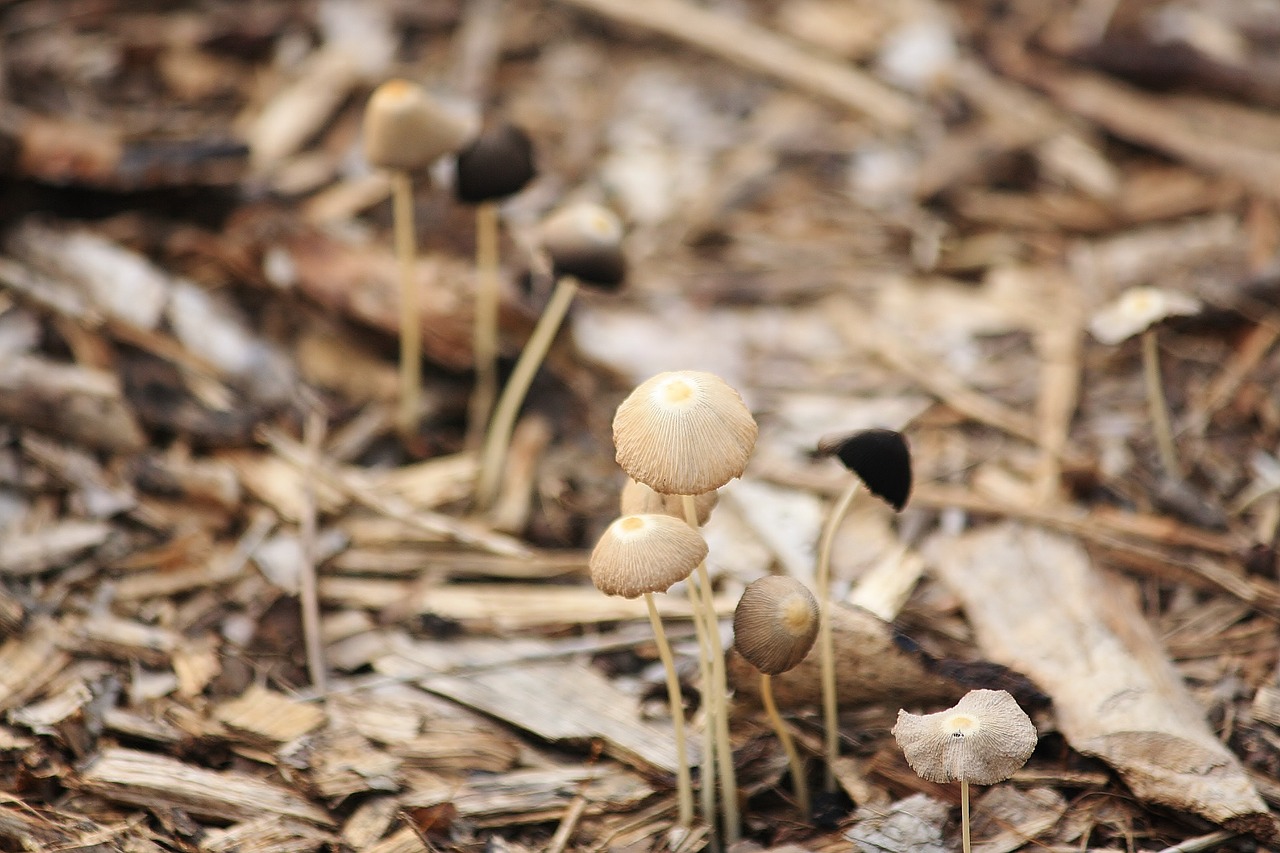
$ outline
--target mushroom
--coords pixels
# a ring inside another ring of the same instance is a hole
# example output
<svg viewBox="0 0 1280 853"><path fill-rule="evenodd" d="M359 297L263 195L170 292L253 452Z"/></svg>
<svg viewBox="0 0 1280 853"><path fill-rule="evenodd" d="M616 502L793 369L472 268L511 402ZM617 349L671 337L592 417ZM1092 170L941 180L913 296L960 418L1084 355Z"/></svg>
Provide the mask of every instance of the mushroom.
<svg viewBox="0 0 1280 853"><path fill-rule="evenodd" d="M619 287L625 274L626 264L622 248L623 229L620 220L611 211L597 205L582 203L563 208L547 218L541 226L541 245L550 262L556 282L552 295L523 350L499 399L485 437L477 483L476 504L481 509L489 507L496 497L503 463L516 418L537 370L545 357L580 285L584 284L611 291Z"/></svg>
<svg viewBox="0 0 1280 853"><path fill-rule="evenodd" d="M683 498L677 495L664 495L635 480L629 478L620 495L620 511L624 514L647 513L660 513L684 519ZM713 490L695 496L695 508L698 526L705 525L718 502L718 491Z"/></svg>
<svg viewBox="0 0 1280 853"><path fill-rule="evenodd" d="M1116 345L1141 332L1144 379L1150 414L1161 464L1167 476L1181 480L1184 474L1176 452L1160 370L1156 325L1164 319L1174 316L1189 316L1199 313L1201 306L1197 300L1177 292L1149 287L1135 287L1127 290L1117 299L1095 314L1089 325L1090 333L1103 344Z"/></svg>
<svg viewBox="0 0 1280 853"><path fill-rule="evenodd" d="M476 239L477 285L474 328L474 353L476 381L469 412L468 446L480 445L497 394L498 322L499 295L498 284L498 202L521 191L536 174L532 142L524 131L508 122L487 127L457 154L455 194L460 203L476 205Z"/></svg>
<svg viewBox="0 0 1280 853"><path fill-rule="evenodd" d="M825 438L818 444L817 455L834 455L857 476L832 508L821 539L815 581L820 603L819 636L818 640L825 737L826 766L823 789L830 794L835 790L834 766L838 755L838 713L835 686L834 658L829 599L831 553L836 533L851 505L860 483L898 511L902 510L909 496L912 483L910 451L905 439L900 432L886 429L869 429Z"/></svg>
<svg viewBox="0 0 1280 853"><path fill-rule="evenodd" d="M683 699L671 649L652 597L652 593L665 591L676 582L686 579L705 557L708 551L706 543L699 533L681 520L662 514L623 515L608 527L591 554L589 564L593 583L604 593L629 598L644 597L659 653L664 668L678 756L677 786L679 826L688 827L692 824L693 808L691 773L687 753L683 714Z"/></svg>
<svg viewBox="0 0 1280 853"><path fill-rule="evenodd" d="M812 648L818 629L818 605L810 591L799 580L784 576L767 576L753 582L745 589L734 613L734 644L740 655L761 672L761 697L767 715L786 753L801 814L806 818L811 814L811 803L805 771L793 741L778 712L771 685L772 676L788 671L798 665Z"/></svg>
<svg viewBox="0 0 1280 853"><path fill-rule="evenodd" d="M1036 746L1037 732L1031 720L1008 691L981 689L969 692L952 709L921 716L900 710L892 732L912 769L925 780L940 783L959 781L961 785L963 853L971 850L969 822L969 784L990 785L1005 780L1026 763Z"/></svg>
<svg viewBox="0 0 1280 853"><path fill-rule="evenodd" d="M720 377L699 370L661 373L638 385L619 407L612 422L617 462L631 477L661 494L680 495L687 523L698 524L695 496L714 490L742 475L754 447L759 428L740 395ZM722 788L726 847L738 841L740 831L735 774L728 732L727 697L723 649L712 598L712 586L704 564L695 570L697 583L690 588L702 618L694 620L706 667L708 726L714 726L714 751ZM711 762L704 760L704 792Z"/></svg>
<svg viewBox="0 0 1280 853"><path fill-rule="evenodd" d="M376 88L368 101L363 118L363 137L365 156L371 165L389 171L392 180L394 241L400 269L401 326L400 369L400 401L397 424L402 434L407 436L415 429L420 408L421 385L421 336L418 295L413 276L416 242L414 222L412 173L423 169L444 154L457 148L464 140L466 131L462 124L433 101L420 86L402 79L392 79Z"/></svg>

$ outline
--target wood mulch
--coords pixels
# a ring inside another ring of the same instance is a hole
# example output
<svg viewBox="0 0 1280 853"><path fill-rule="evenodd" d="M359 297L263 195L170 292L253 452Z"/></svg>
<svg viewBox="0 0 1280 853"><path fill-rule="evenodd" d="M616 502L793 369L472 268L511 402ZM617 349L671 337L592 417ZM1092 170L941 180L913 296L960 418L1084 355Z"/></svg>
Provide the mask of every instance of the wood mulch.
<svg viewBox="0 0 1280 853"><path fill-rule="evenodd" d="M1040 747L1012 781L976 792L975 851L1252 851L1280 846L1280 449L1280 29L1266 4L1117 0L1006 3L862 0L211 0L191 5L119 0L26 0L0 6L0 851L18 851L692 851L715 844L705 831L673 836L675 755L663 682L643 603L603 597L588 581L585 555L618 508L610 419L628 389L662 369L711 369L743 392L762 429L747 475L724 489L706 532L724 630L744 584L771 571L810 580L824 515L851 475L810 452L823 435L871 426L903 429L913 446L916 488L902 515L863 494L836 539L833 591L841 705L840 791L812 818L796 813L784 757L760 711L755 676L731 653L732 727L748 850L959 850L958 789L917 778L888 733L899 709L932 713L976 686L1010 689L1036 721ZM391 248L390 182L361 158L360 111L372 87L395 75L418 80L458 109L516 120L536 140L540 177L504 207L502 353L510 367L548 294L528 261L534 225L569 198L607 203L627 221L628 285L618 295L582 294L526 404L493 513L469 513L477 455L468 447L474 212L452 201L447 163L417 184L425 396L419 431L396 436L397 268ZM1196 300L1152 334L1104 344L1095 321L1121 294L1142 285ZM779 702L818 782L823 738L813 657L775 682ZM701 721L690 606L680 590L660 597L697 725ZM1155 347L1177 458L1163 461L1152 422L1143 346ZM322 672L308 672L301 602L319 600Z"/></svg>

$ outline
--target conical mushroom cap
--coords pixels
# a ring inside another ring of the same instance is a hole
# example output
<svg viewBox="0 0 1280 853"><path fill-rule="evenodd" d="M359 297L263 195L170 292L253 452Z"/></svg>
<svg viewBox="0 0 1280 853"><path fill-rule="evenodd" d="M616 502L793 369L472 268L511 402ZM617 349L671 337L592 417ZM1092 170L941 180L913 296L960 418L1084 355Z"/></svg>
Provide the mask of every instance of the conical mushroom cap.
<svg viewBox="0 0 1280 853"><path fill-rule="evenodd" d="M1178 292L1159 288L1141 286L1127 289L1115 300L1105 306L1092 317L1089 326L1090 333L1099 341L1108 345L1115 345L1172 316L1191 316L1199 313L1203 308L1198 300Z"/></svg>
<svg viewBox="0 0 1280 853"><path fill-rule="evenodd" d="M505 198L519 192L534 177L535 171L532 142L524 131L514 125L503 123L486 128L459 152L457 158L455 192L459 201L468 204L476 204Z"/></svg>
<svg viewBox="0 0 1280 853"><path fill-rule="evenodd" d="M366 107L363 123L363 139L366 159L374 166L392 170L411 171L424 168L441 156L457 149L465 141L467 130L463 123L441 107L418 85L402 79L392 79L375 88Z"/></svg>
<svg viewBox="0 0 1280 853"><path fill-rule="evenodd" d="M662 514L623 515L607 528L590 556L589 566L593 582L604 594L635 598L645 593L663 592L676 583L688 577L706 557L708 550L706 542L698 532L681 520Z"/></svg>
<svg viewBox="0 0 1280 853"><path fill-rule="evenodd" d="M969 692L950 710L921 716L900 710L897 721L892 731L910 766L920 777L933 782L961 781L984 786L1005 780L1026 763L1037 743L1037 732L1030 719L1007 691L982 689Z"/></svg>
<svg viewBox="0 0 1280 853"><path fill-rule="evenodd" d="M910 450L904 436L897 431L886 429L869 429L847 434L824 437L818 444L818 455L836 455L844 465L860 479L870 492L900 511L904 508L912 488L912 476Z"/></svg>
<svg viewBox="0 0 1280 853"><path fill-rule="evenodd" d="M719 488L743 473L755 444L759 428L738 392L714 374L696 371L679 371L659 374L639 385L619 407L612 424L618 464L634 479L663 494L696 495Z"/></svg>
<svg viewBox="0 0 1280 853"><path fill-rule="evenodd" d="M812 647L817 635L819 619L818 605L812 593L799 580L784 576L766 576L755 581L746 587L734 614L734 645L741 656L763 673L773 675L788 671L800 663Z"/></svg>
<svg viewBox="0 0 1280 853"><path fill-rule="evenodd" d="M656 492L647 486L629 478L621 493L620 500L620 510L623 515L653 513L659 513L685 520L683 505L683 497L679 495L666 495ZM718 501L718 492L714 490L694 496L696 517L699 526L705 525Z"/></svg>
<svg viewBox="0 0 1280 853"><path fill-rule="evenodd" d="M555 276L571 276L586 284L608 290L615 290L622 284L626 271L626 261L622 246L623 234L622 223L613 212L599 205L588 203L575 203L559 209L550 214L539 226L540 243L551 263Z"/></svg>

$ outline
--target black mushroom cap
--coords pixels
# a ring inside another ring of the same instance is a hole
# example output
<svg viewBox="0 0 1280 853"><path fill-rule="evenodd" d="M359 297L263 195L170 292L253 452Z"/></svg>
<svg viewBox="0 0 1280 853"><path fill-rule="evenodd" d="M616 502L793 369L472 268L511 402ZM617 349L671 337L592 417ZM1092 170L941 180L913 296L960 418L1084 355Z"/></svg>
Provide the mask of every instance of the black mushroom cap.
<svg viewBox="0 0 1280 853"><path fill-rule="evenodd" d="M486 128L457 154L455 193L460 203L477 204L505 198L515 194L525 187L536 174L533 146L529 136L517 126L503 122Z"/></svg>
<svg viewBox="0 0 1280 853"><path fill-rule="evenodd" d="M817 456L834 455L862 481L869 491L887 502L899 512L904 508L912 488L911 460L909 447L904 436L897 431L886 429L870 429L822 439L818 445Z"/></svg>

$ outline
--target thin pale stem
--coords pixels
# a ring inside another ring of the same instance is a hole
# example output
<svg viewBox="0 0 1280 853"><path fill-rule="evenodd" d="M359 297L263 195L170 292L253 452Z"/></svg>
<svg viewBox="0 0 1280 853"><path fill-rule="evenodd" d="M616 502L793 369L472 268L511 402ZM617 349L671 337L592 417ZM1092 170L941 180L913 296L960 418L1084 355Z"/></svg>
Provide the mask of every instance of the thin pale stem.
<svg viewBox="0 0 1280 853"><path fill-rule="evenodd" d="M535 376L554 340L560 326L578 289L577 280L567 276L558 280L550 300L539 319L529 340L525 346L499 399L485 439L477 485L476 508L480 510L488 509L496 498L506 455L519 411Z"/></svg>
<svg viewBox="0 0 1280 853"><path fill-rule="evenodd" d="M971 853L970 824L969 789L969 783L961 780L961 805L962 827L962 839L963 853Z"/></svg>
<svg viewBox="0 0 1280 853"><path fill-rule="evenodd" d="M1179 461L1174 443L1166 399L1164 393L1159 359L1157 331L1153 328L1145 331L1142 336L1142 348L1144 375L1149 408L1159 456L1166 475L1180 479L1185 475Z"/></svg>
<svg viewBox="0 0 1280 853"><path fill-rule="evenodd" d="M696 568L695 573L702 590L702 607L708 635L712 682L708 694L708 704L715 712L712 718L715 728L717 762L722 794L723 822L726 848L736 844L740 837L740 818L736 780L728 723L728 693L723 646L720 635L719 622L714 606L712 586L704 561ZM683 495L682 505L687 523L696 530L698 523L695 500L693 496Z"/></svg>
<svg viewBox="0 0 1280 853"><path fill-rule="evenodd" d="M699 799L711 838L711 848L717 849L718 835L716 824L715 794L716 790L715 747L713 708L710 699L712 679L707 631L703 616L700 591L693 578L689 578L687 584L688 593L693 612L693 621L699 649L698 659L700 680L703 692L702 761L700 767L700 782Z"/></svg>
<svg viewBox="0 0 1280 853"><path fill-rule="evenodd" d="M392 174L394 240L400 275L400 396L397 425L402 436L408 437L416 431L418 415L421 407L421 334L418 291L414 275L414 267L417 253L415 233L412 178L408 172L395 170Z"/></svg>
<svg viewBox="0 0 1280 853"><path fill-rule="evenodd" d="M834 794L836 786L835 766L839 753L838 711L837 704L830 596L831 555L836 532L847 514L859 487L859 481L855 479L840 497L830 513L821 540L816 571L816 589L819 606L819 631L817 640L819 651L822 700L825 731L825 745L826 763L824 777L824 791Z"/></svg>
<svg viewBox="0 0 1280 853"><path fill-rule="evenodd" d="M687 751L682 693L672 652L652 594L646 592L644 596L660 659L664 667L678 760L677 779L678 811L678 825L687 828L691 826L693 818L693 801L691 775Z"/></svg>
<svg viewBox="0 0 1280 853"><path fill-rule="evenodd" d="M317 694L323 697L327 694L327 671L323 651L317 581L317 541L318 515L315 484L325 426L323 415L317 410L309 411L304 427L303 437L307 461L304 480L302 509L300 520L300 534L303 556L299 582L299 595L306 657L311 683Z"/></svg>
<svg viewBox="0 0 1280 853"><path fill-rule="evenodd" d="M760 687L762 700L766 714L776 733L787 757L791 772L794 790L801 812L803 820L807 821L812 813L811 799L803 765L790 733L777 709L772 689L772 680L769 674L762 673Z"/></svg>
<svg viewBox="0 0 1280 853"><path fill-rule="evenodd" d="M497 393L499 282L498 209L496 203L486 202L479 205L476 212L476 254L477 274L473 349L474 353L475 385L470 403L467 442L468 448L477 448L481 446Z"/></svg>

